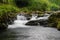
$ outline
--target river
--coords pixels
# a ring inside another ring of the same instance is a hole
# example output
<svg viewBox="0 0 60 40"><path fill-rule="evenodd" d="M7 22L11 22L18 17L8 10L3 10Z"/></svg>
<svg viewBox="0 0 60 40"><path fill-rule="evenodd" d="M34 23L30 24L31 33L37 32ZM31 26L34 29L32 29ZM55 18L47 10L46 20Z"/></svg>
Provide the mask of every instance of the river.
<svg viewBox="0 0 60 40"><path fill-rule="evenodd" d="M13 24L8 26L8 29L0 33L0 40L60 40L60 31L59 31L55 28L45 27L37 25L39 26L29 26L23 25L27 22L29 21L25 21L25 19L21 21L20 18L24 17L22 16L18 16L19 18L13 22L15 23Z"/></svg>
<svg viewBox="0 0 60 40"><path fill-rule="evenodd" d="M0 40L60 40L60 31L56 30L58 29L46 27L38 26L32 26L30 27L26 28L28 27L24 28L18 28L20 27L16 28L10 28L5 31L1 33L0 34Z"/></svg>

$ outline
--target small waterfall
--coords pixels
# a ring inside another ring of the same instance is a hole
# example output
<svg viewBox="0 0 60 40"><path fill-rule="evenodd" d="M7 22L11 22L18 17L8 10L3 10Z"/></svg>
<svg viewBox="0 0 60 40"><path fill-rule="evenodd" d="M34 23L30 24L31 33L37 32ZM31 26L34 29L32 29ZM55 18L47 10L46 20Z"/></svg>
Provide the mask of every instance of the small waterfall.
<svg viewBox="0 0 60 40"><path fill-rule="evenodd" d="M38 16L33 14L31 19L30 20L26 20L28 19L23 15L17 15L17 20L14 20L13 24L12 25L8 25L8 28L12 28L21 27L27 27L25 24L31 21L35 21L43 19L41 20L48 20L48 17L51 15L47 14L46 14L42 17L37 18L37 17Z"/></svg>
<svg viewBox="0 0 60 40"><path fill-rule="evenodd" d="M12 28L21 27L27 27L25 25L28 21L24 15L17 15L17 20L14 20L13 24L12 25L8 25L8 28Z"/></svg>
<svg viewBox="0 0 60 40"><path fill-rule="evenodd" d="M32 18L29 20L37 20L37 18L38 14L32 14Z"/></svg>
<svg viewBox="0 0 60 40"><path fill-rule="evenodd" d="M26 20L26 17L23 15L17 15L17 20Z"/></svg>

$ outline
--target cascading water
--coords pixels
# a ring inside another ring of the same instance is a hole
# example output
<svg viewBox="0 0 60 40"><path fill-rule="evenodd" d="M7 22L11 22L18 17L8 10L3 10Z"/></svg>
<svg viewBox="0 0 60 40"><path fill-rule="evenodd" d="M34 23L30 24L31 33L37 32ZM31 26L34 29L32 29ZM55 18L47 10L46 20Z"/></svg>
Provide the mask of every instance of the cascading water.
<svg viewBox="0 0 60 40"><path fill-rule="evenodd" d="M18 24L25 25L25 23L29 22L28 21L25 16L21 15L17 15L17 20L14 21L14 24Z"/></svg>
<svg viewBox="0 0 60 40"><path fill-rule="evenodd" d="M17 16L17 20L14 20L13 24L12 25L8 25L8 28L12 28L23 27L29 27L29 26L24 25L30 21L35 20L36 20L37 15L35 15L33 14L31 19L30 20L26 20L28 19L22 14L20 15L19 13Z"/></svg>
<svg viewBox="0 0 60 40"><path fill-rule="evenodd" d="M28 27L24 25L28 22L28 21L25 16L21 15L17 15L17 20L14 20L13 24L12 25L8 25L8 28L12 28L21 27Z"/></svg>
<svg viewBox="0 0 60 40"><path fill-rule="evenodd" d="M31 21L35 21L43 19L41 20L48 20L48 17L51 15L47 14L46 14L42 17L37 18L37 17L38 16L33 14L31 19L29 20L28 21L24 15L17 15L17 20L14 20L13 24L12 25L8 25L8 28L12 28L21 27L29 27L25 25L27 23Z"/></svg>

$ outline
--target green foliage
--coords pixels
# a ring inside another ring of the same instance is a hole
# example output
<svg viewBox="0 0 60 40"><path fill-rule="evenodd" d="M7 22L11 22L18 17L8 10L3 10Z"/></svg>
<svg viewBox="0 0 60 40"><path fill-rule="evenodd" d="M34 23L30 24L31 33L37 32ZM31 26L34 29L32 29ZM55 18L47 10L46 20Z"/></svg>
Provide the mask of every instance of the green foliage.
<svg viewBox="0 0 60 40"><path fill-rule="evenodd" d="M12 5L5 4L1 4L3 5L0 5L0 16L1 16L5 13L10 13L10 12L14 13L19 12L19 9L16 7Z"/></svg>
<svg viewBox="0 0 60 40"><path fill-rule="evenodd" d="M60 0L0 0L1 3L3 3L15 5L19 7L20 8L24 8L25 7L30 10L38 10L42 11L51 10L53 11L60 10Z"/></svg>
<svg viewBox="0 0 60 40"><path fill-rule="evenodd" d="M52 14L49 19L49 22L50 26L57 27L57 29L60 29L60 12L58 12L53 14Z"/></svg>
<svg viewBox="0 0 60 40"><path fill-rule="evenodd" d="M18 12L20 10L18 8L12 5L4 4L2 5L0 5L0 12L4 11L5 12Z"/></svg>
<svg viewBox="0 0 60 40"><path fill-rule="evenodd" d="M40 10L40 11L53 10L54 11L59 10L59 4L57 0L52 0L54 1L50 0L16 0L16 3L18 7L23 7L21 8L26 7L30 10ZM59 2L60 2L60 1L59 0Z"/></svg>
<svg viewBox="0 0 60 40"><path fill-rule="evenodd" d="M56 4L60 6L60 0L49 0L50 2Z"/></svg>

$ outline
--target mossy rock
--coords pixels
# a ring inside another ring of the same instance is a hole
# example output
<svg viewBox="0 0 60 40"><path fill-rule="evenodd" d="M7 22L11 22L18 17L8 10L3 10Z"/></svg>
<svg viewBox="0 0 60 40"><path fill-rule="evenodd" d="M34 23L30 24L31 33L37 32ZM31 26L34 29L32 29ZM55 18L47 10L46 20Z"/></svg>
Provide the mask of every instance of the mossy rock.
<svg viewBox="0 0 60 40"><path fill-rule="evenodd" d="M60 22L58 22L57 29L60 30Z"/></svg>
<svg viewBox="0 0 60 40"><path fill-rule="evenodd" d="M59 24L60 23L58 23L60 18L58 17L60 17L60 13L53 13L49 18L48 25L49 23L49 26L59 28ZM57 27L57 26L58 26L58 27Z"/></svg>

